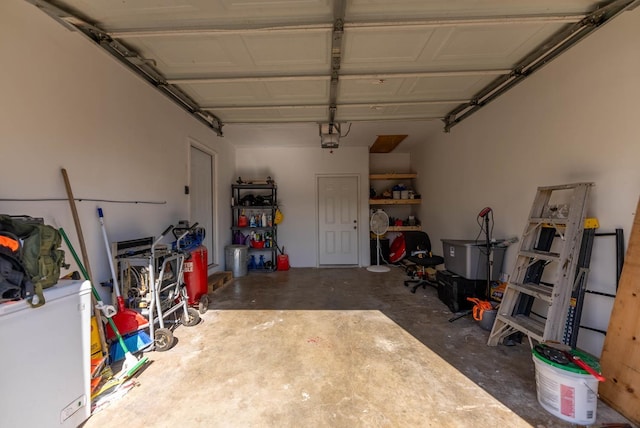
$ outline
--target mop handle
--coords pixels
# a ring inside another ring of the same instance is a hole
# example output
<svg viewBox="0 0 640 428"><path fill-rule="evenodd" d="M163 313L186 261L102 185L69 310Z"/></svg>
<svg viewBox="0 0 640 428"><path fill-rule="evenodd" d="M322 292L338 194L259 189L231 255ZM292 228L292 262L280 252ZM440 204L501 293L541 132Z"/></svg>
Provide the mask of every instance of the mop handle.
<svg viewBox="0 0 640 428"><path fill-rule="evenodd" d="M115 293L117 298L121 297L119 286L111 252L104 222L104 217L103 213L102 208L98 207L97 210L105 245L106 251L108 256L109 266L111 271L114 288Z"/></svg>
<svg viewBox="0 0 640 428"><path fill-rule="evenodd" d="M97 303L96 308L102 312L106 318L110 318L117 313L114 307L110 305L105 305L100 296L95 288L92 283L92 293ZM85 279L85 280L89 280L88 272L86 270L70 242L63 228L59 228L59 231L66 244L78 266Z"/></svg>

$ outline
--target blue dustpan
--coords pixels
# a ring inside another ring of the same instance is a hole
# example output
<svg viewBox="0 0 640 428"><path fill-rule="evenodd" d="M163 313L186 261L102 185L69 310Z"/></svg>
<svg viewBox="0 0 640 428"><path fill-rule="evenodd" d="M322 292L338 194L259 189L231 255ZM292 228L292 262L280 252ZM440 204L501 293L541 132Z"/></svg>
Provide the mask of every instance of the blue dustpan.
<svg viewBox="0 0 640 428"><path fill-rule="evenodd" d="M150 346L153 342L149 336L143 331L138 331L122 337L128 350L132 353L144 350ZM111 345L109 350L110 360L113 363L121 360L125 358L125 352L119 342L120 341L114 341Z"/></svg>

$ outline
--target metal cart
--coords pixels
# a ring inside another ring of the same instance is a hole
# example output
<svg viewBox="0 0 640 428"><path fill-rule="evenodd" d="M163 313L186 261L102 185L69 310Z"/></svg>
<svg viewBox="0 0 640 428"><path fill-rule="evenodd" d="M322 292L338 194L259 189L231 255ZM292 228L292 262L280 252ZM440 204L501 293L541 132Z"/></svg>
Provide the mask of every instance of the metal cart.
<svg viewBox="0 0 640 428"><path fill-rule="evenodd" d="M200 320L198 310L188 307L188 295L184 280L184 265L185 255L179 244L186 234L176 237L178 244L173 250L160 242L175 228L172 224L155 239L148 238L114 244L114 254L118 263L123 292L127 297L129 306L137 310L149 320L149 335L154 341L154 349L161 352L170 349L174 343L173 328L180 323L188 327L198 324Z"/></svg>

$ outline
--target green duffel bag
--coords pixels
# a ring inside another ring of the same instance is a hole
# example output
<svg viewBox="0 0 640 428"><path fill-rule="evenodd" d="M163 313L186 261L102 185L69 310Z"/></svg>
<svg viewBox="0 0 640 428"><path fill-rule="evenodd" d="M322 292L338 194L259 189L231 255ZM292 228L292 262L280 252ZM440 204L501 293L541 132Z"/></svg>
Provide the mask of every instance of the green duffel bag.
<svg viewBox="0 0 640 428"><path fill-rule="evenodd" d="M0 215L0 231L11 233L21 239L22 247L20 261L24 267L34 287L34 294L37 300L32 295L25 298L32 307L38 307L44 305L45 301L43 290L56 284L59 280L61 267L68 267L65 263L65 256L64 251L60 249L61 243L61 236L57 228L44 224L41 220L25 216L18 216Z"/></svg>

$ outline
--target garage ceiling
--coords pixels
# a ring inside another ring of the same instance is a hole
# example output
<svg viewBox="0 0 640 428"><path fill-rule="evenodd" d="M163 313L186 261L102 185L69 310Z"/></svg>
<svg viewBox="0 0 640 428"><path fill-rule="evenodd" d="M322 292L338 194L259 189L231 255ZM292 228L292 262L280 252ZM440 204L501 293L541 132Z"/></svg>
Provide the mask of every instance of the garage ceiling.
<svg viewBox="0 0 640 428"><path fill-rule="evenodd" d="M602 1L580 0L394 0L122 0L75 0L53 1L28 0L67 26L81 31L221 134L223 124L338 123L421 120L443 120L446 131L635 2L631 0Z"/></svg>

